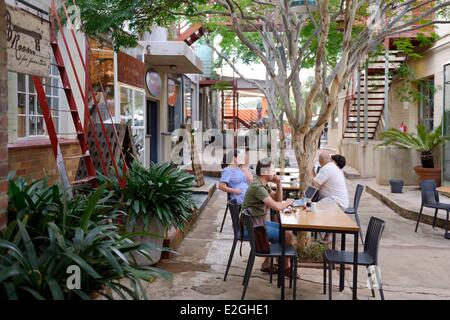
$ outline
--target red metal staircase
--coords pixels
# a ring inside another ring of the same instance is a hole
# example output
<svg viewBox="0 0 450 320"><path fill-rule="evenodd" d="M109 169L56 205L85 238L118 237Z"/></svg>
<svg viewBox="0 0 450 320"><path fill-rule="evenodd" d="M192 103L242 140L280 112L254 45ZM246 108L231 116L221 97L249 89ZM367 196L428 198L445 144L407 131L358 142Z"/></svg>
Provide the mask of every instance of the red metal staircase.
<svg viewBox="0 0 450 320"><path fill-rule="evenodd" d="M79 79L78 72L80 68L76 67L72 56L54 0L52 0L50 14L50 40L52 50L61 79L63 90L67 99L69 110L58 110L59 113L65 111L70 113L72 118L75 129L74 135L76 135L78 141L81 149L81 154L63 159L57 133L53 122L51 110L48 105L44 88L39 77L33 76L34 83L48 133L63 185L70 195L72 194L72 186L89 182L94 188L97 184L97 175L89 149L86 136L87 128L83 128L77 105L62 54L58 43L57 28L58 27L73 73L84 105L85 123L89 125L93 133L92 137L101 159L101 164L102 170L105 175L109 174L108 170L100 144L98 140L98 135L95 129L94 122L89 112L87 104L84 103L89 94L92 96L95 106L99 105L88 76L86 78L88 91L83 90ZM70 183L66 170L64 160L75 159L83 160L86 167L87 176L74 181ZM67 19L74 42L78 51L79 57L83 57L64 3L63 2L62 7ZM110 154L112 154L111 144L98 107L96 108ZM111 159L118 180L123 188L125 185L125 178L119 174L116 159ZM89 72L83 58L80 58L84 73ZM121 155L124 161L124 156Z"/></svg>

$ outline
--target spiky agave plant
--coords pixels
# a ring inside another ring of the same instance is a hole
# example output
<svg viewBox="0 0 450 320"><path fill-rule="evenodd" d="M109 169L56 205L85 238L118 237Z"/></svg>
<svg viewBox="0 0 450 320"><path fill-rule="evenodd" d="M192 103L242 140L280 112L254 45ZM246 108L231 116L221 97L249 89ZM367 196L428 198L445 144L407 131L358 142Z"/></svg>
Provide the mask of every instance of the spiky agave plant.
<svg viewBox="0 0 450 320"><path fill-rule="evenodd" d="M433 151L438 147L442 145L447 141L450 140L450 136L443 136L442 131L442 125L437 126L434 130L428 132L423 124L419 124L417 127L417 134L405 132L392 128L382 133L381 136L384 140L384 143L378 146L393 145L409 149L413 149L419 151L423 168L434 168L434 162Z"/></svg>

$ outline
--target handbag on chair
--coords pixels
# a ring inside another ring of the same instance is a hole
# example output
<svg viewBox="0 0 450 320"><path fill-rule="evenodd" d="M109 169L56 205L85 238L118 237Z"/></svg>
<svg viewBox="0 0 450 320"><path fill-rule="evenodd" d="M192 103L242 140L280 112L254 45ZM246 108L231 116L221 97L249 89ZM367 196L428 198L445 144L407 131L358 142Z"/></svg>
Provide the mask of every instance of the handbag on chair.
<svg viewBox="0 0 450 320"><path fill-rule="evenodd" d="M265 225L265 221L264 217L257 217L252 214L251 210L247 209L243 212L246 212L250 214L252 218L253 226L253 230L255 238L255 244L256 252L265 254L266 253L270 253L270 243L267 234ZM241 220L242 220L242 216L241 215Z"/></svg>

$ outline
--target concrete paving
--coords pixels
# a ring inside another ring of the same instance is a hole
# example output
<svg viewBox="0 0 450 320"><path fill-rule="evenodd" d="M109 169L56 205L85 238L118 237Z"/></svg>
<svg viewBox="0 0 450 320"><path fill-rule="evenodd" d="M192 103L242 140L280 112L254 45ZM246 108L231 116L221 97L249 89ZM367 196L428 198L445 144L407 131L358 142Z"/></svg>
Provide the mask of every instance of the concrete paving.
<svg viewBox="0 0 450 320"><path fill-rule="evenodd" d="M367 191L381 201L387 205L397 213L403 217L415 221L417 221L421 205L421 192L419 186L404 186L402 193L391 193L391 189L390 186L383 186L377 184L374 178L370 179L365 179L360 181L367 186ZM421 217L421 223L432 225L435 212L435 210L431 208L424 208ZM446 214L445 210L439 210L436 221L436 227L445 228L446 224ZM440 194L439 201L443 203L450 204L450 198L444 194ZM354 183L358 182L357 178L354 182Z"/></svg>
<svg viewBox="0 0 450 320"><path fill-rule="evenodd" d="M172 272L171 279L158 279L146 288L151 299L240 299L242 291L242 281L249 250L248 243L243 243L243 256L239 257L239 243L236 251L227 281L222 281L233 238L231 224L231 220L228 216L223 232L219 233L225 207L226 197L224 193L216 191L204 211L178 249L179 255L172 259L160 263L158 267ZM386 299L450 299L450 272L448 272L450 263L450 241L443 238L441 229L434 230L428 225L421 225L417 233L414 233L414 221L408 220L398 215L384 204L365 191L362 198L360 208L360 219L365 232L370 216L376 216L386 221L386 228L382 239L380 253L380 265ZM322 269L299 268L300 279L297 283L297 300L319 299L328 299L322 292ZM270 285L268 275L258 271L262 261L257 258L247 292L246 299L280 299L280 292L275 281ZM365 267L359 267L358 298L364 300L370 299L379 299L379 294L372 298L367 286L367 277ZM351 300L351 289L352 271L346 270L346 286L343 292L339 292L336 286L333 291L334 299ZM349 193L354 194L355 183L348 180ZM286 299L292 299L292 290L286 288ZM338 284L338 272L334 271L333 283ZM351 248L352 237L347 237L349 242L347 247Z"/></svg>

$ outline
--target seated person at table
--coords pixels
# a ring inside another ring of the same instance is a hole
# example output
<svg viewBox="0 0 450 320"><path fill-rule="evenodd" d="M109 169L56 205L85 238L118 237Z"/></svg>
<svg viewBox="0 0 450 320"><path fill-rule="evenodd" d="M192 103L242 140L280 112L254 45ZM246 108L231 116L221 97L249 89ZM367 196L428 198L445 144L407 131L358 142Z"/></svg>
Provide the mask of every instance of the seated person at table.
<svg viewBox="0 0 450 320"><path fill-rule="evenodd" d="M340 167L345 165L345 158L341 156L332 158L329 152L325 150L321 150L319 154L319 161L321 168L317 175L313 178L312 185L319 190L319 200L324 199L330 199L340 206L344 210L348 207L349 203L348 195L344 173ZM323 240L324 244L330 242L330 234L326 233Z"/></svg>
<svg viewBox="0 0 450 320"><path fill-rule="evenodd" d="M325 150L321 150L319 154L319 161L321 169L313 179L312 186L319 189L319 195L320 199L326 198L330 198L340 206L344 210L348 207L349 203L348 195L344 173L333 160L329 152Z"/></svg>
<svg viewBox="0 0 450 320"><path fill-rule="evenodd" d="M268 208L278 211L285 209L293 203L293 198L282 203L282 189L280 177L275 174L275 170L270 159L266 158L259 161L256 167L256 176L253 182L249 187L245 196L241 211L247 208L251 209L253 215L257 217L266 217L267 208ZM278 223L270 221L265 221L266 231L270 242L279 242L280 227ZM261 271L266 272L270 272L270 259L266 258L261 267ZM288 231L285 238L287 246L292 243L292 234ZM272 182L276 184L277 190L273 192L267 183ZM289 259L286 259L285 265L287 270L289 267Z"/></svg>
<svg viewBox="0 0 450 320"><path fill-rule="evenodd" d="M239 154L237 150L227 152L229 153L225 155L223 160L222 167L223 168L219 184L219 189L226 192L230 195L230 200L234 200L238 205L242 205L249 183L252 183L248 174L241 169L238 164L238 158Z"/></svg>
<svg viewBox="0 0 450 320"><path fill-rule="evenodd" d="M335 162L339 169L343 169L344 168L346 164L346 160L344 156L337 154L335 154L331 156L332 160Z"/></svg>

